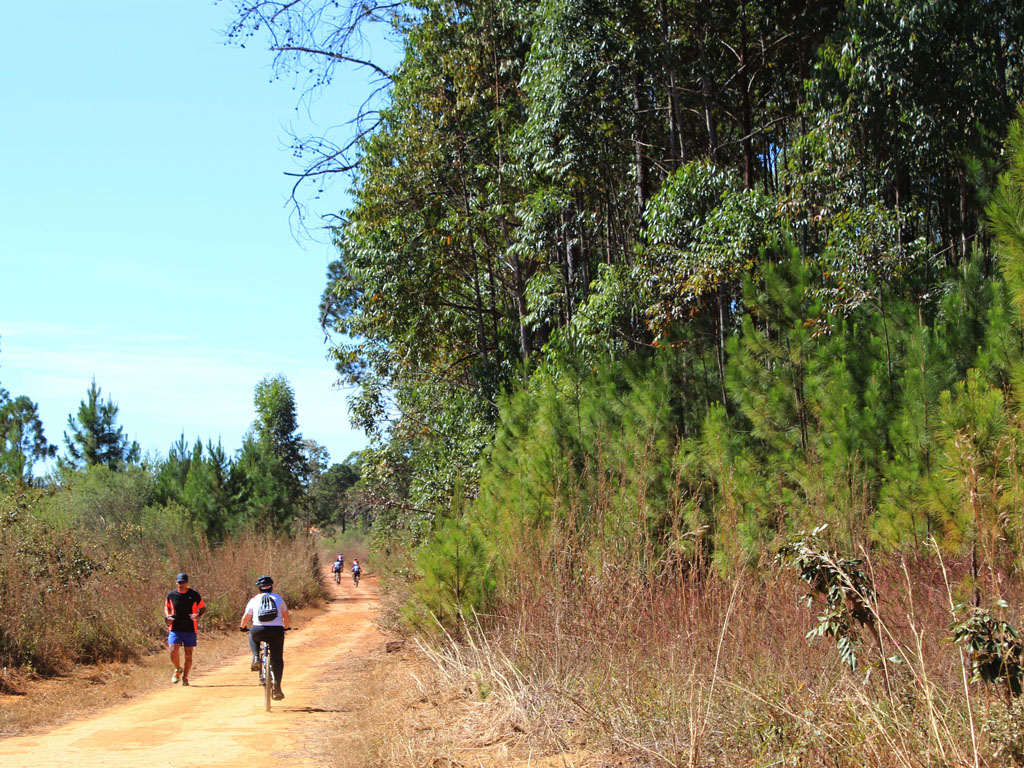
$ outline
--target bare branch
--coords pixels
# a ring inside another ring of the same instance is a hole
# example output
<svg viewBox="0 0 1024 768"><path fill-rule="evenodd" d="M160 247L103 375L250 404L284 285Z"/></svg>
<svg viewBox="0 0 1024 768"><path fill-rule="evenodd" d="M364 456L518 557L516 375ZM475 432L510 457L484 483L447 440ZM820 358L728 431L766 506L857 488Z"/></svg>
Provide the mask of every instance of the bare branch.
<svg viewBox="0 0 1024 768"><path fill-rule="evenodd" d="M395 22L409 12L407 3L347 0L232 0L234 19L224 33L228 40L243 46L249 38L264 36L274 57L275 76L292 75L299 80L305 79L305 88L299 101L311 116L316 94L331 83L337 65L354 72L358 68L373 71L367 83L371 90L351 120L315 136L301 136L291 130L291 147L300 165L299 170L286 171L285 175L294 180L289 199L299 230L311 234L306 225L309 197L318 198L325 190L323 181L356 170L359 162L358 153L361 142L381 126L382 118L378 106L386 97L394 79L387 67L362 53L369 49L367 33L371 25L379 25L373 39L388 38ZM331 138L330 133L343 128L347 136L337 144ZM310 191L308 182L322 181Z"/></svg>
<svg viewBox="0 0 1024 768"><path fill-rule="evenodd" d="M382 68L371 62L328 50L322 50L301 46L284 45L272 47L269 49L276 52L308 53L307 54L323 56L332 59L351 63L370 68L386 79L393 80L393 76Z"/></svg>

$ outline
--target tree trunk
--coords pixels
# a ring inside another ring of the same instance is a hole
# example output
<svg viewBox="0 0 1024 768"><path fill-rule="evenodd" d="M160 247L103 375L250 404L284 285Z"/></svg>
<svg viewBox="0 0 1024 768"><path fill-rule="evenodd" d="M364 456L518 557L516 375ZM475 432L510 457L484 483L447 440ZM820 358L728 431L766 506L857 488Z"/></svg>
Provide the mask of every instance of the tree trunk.
<svg viewBox="0 0 1024 768"><path fill-rule="evenodd" d="M646 195L647 183L643 155L643 132L642 125L643 103L641 95L642 83L641 74L638 67L635 67L633 73L633 105L634 109L633 122L633 140L635 157L636 179L636 195L638 210L638 215L642 217L646 206Z"/></svg>
<svg viewBox="0 0 1024 768"><path fill-rule="evenodd" d="M529 361L531 353L531 343L529 330L526 324L527 308L525 298L525 288L519 259L514 250L509 248L513 275L514 297L519 328L520 355L524 363Z"/></svg>
<svg viewBox="0 0 1024 768"><path fill-rule="evenodd" d="M711 160L715 162L718 146L717 131L713 112L714 92L714 85L709 68L710 67L707 56L706 41L698 35L697 41L701 70L702 92L704 105L705 119L708 141L708 155Z"/></svg>
<svg viewBox="0 0 1024 768"><path fill-rule="evenodd" d="M741 89L741 121L743 161L744 189L749 190L753 188L754 180L754 159L752 145L752 127L750 97L750 81L747 69L747 50L748 44L744 1L741 5L740 14L740 48L739 52L740 64L739 82Z"/></svg>
<svg viewBox="0 0 1024 768"><path fill-rule="evenodd" d="M724 290L722 285L719 285L717 293L717 305L718 313L717 320L716 359L719 372L722 401L723 407L727 414L731 414L727 393L724 370L725 347L725 303L723 295Z"/></svg>
<svg viewBox="0 0 1024 768"><path fill-rule="evenodd" d="M668 78L667 100L669 127L669 157L677 164L686 162L685 146L682 132L675 72L674 59L671 44L671 30L669 22L666 0L659 0L659 7L663 50Z"/></svg>

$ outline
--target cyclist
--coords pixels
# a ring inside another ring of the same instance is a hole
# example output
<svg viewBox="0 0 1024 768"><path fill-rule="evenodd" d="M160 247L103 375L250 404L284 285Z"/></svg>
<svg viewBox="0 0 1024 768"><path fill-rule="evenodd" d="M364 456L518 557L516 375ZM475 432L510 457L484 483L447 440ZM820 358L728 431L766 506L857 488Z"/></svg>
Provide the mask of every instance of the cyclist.
<svg viewBox="0 0 1024 768"><path fill-rule="evenodd" d="M359 578L361 574L361 568L358 559L354 558L352 563L351 570L353 577L354 582L357 587L358 585Z"/></svg>
<svg viewBox="0 0 1024 768"><path fill-rule="evenodd" d="M333 564L332 569L336 583L340 583L340 576L342 569L342 564L341 555L337 560L335 560Z"/></svg>
<svg viewBox="0 0 1024 768"><path fill-rule="evenodd" d="M340 564L341 568L341 572L343 572L344 566L344 558L343 554L339 554L337 558L337 560Z"/></svg>
<svg viewBox="0 0 1024 768"><path fill-rule="evenodd" d="M175 669L171 680L172 684L180 682L185 686L189 686L189 675L193 660L193 651L197 643L197 633L198 619L206 610L206 605L198 592L190 588L188 574L179 572L176 577L176 590L169 592L166 598L164 607L168 630L168 643L171 659ZM184 648L184 667L180 661L179 649Z"/></svg>
<svg viewBox="0 0 1024 768"><path fill-rule="evenodd" d="M280 595L272 591L273 579L269 576L262 576L257 580L256 585L259 591L247 604L240 622L240 629L245 629L250 622L249 644L252 655L251 670L258 671L260 662L258 656L260 642L266 642L270 650L270 661L275 683L272 698L281 701L284 697L281 687L283 672L283 650L285 629L290 627L290 619L288 610L284 600Z"/></svg>

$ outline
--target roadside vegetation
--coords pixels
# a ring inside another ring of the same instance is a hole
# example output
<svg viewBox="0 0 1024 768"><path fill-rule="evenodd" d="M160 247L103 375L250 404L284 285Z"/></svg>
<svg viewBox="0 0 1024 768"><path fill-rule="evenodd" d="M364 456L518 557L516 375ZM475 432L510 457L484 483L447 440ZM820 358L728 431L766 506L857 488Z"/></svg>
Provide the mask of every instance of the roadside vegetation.
<svg viewBox="0 0 1024 768"><path fill-rule="evenodd" d="M163 600L177 572L188 571L209 607L202 621L204 631L234 627L258 575L270 573L289 605L297 609L322 599L318 528L355 520L349 492L358 477L357 457L328 468L325 450L298 434L292 390L282 375L262 380L253 392L256 418L237 455L229 457L220 446L198 440L190 448L182 438L165 456L142 456L117 422L118 409L93 381L76 416L69 416L62 454L46 440L30 399L0 390L0 413L5 436L0 457L0 602L12 618L0 631L0 692L14 692L28 678L69 673L76 665L128 661L164 646ZM47 474L39 476L39 465L55 458Z"/></svg>
<svg viewBox="0 0 1024 768"><path fill-rule="evenodd" d="M136 524L167 532L187 521L198 552L303 523L365 523L396 623L415 637L434 666L434 685L468 699L463 743L556 752L643 765L1024 766L1020 695L1024 681L1024 121L1024 15L1017 2L644 2L541 0L386 3L244 0L231 4L230 39L270 39L279 73L309 78L311 109L345 63L366 68L382 86L353 123L351 136L296 137L297 185L326 200L331 177L352 179L351 205L331 220L339 258L329 268L320 313L340 380L356 388L350 412L373 444L345 466L317 469L316 450L293 439L286 382L268 378L256 390L257 423L243 450L229 462L212 445L180 446L147 473L163 494ZM5 461L22 484L48 448L33 440L32 402L3 395L10 423L22 425ZM74 481L59 488L18 490L12 506L49 510L37 524L56 524ZM420 738L386 751L388 764L433 765L440 742ZM392 40L398 64L371 62L362 43ZM104 523L94 535L132 536Z"/></svg>
<svg viewBox="0 0 1024 768"><path fill-rule="evenodd" d="M307 536L251 531L238 533L214 545L171 512L147 506L145 496L132 496L134 482L145 485L144 474L132 479L133 471L113 473L101 468L91 477L109 492L120 492L118 519L102 525L74 512L97 502L76 486L56 490L18 489L0 498L0 597L14 619L0 630L0 682L6 690L17 690L17 681L27 675L50 675L68 672L76 664L127 661L163 647L167 632L163 619L163 596L172 589L176 572L188 572L209 606L202 623L204 631L234 627L259 575L273 573L288 603L300 608L323 597L315 540Z"/></svg>
<svg viewBox="0 0 1024 768"><path fill-rule="evenodd" d="M375 554L402 621L457 689L517 712L503 738L575 754L586 748L653 765L1015 765L1024 762L1020 727L1024 393L1024 135L1018 110L1024 100L1023 15L1016 4L753 2L424 2L377 4L237 2L231 34L241 42L268 35L280 72L307 77L314 97L345 62L363 67L382 84L343 142L338 135L295 139L319 205L332 175L354 173L352 204L334 220L338 260L331 266L321 308L342 379L359 388L351 409L374 443L362 456L361 492L374 503ZM372 33L396 43L397 65L359 46ZM409 765L430 759L410 743Z"/></svg>

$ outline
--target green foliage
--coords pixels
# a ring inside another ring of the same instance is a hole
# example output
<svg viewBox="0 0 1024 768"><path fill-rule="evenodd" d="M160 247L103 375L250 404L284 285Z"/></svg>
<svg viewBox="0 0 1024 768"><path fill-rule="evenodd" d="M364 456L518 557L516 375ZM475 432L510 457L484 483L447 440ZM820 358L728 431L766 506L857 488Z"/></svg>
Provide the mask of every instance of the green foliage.
<svg viewBox="0 0 1024 768"><path fill-rule="evenodd" d="M772 215L770 201L757 190L742 189L739 180L724 169L705 162L693 162L682 167L670 174L645 210L646 237L648 244L642 254L646 292L652 303L645 308L652 326L662 331L657 336L664 335L666 328L691 314L697 299L708 293L726 290L739 284L759 263L762 250L782 232L778 220Z"/></svg>
<svg viewBox="0 0 1024 768"><path fill-rule="evenodd" d="M798 570L800 579L808 584L810 589L802 599L809 608L819 596L825 601L823 611L817 618L818 624L807 633L808 638L829 637L834 639L841 659L852 670L856 670L860 645L860 626L874 630L875 624L874 602L875 594L871 577L861 567L863 560L855 558L844 558L825 546L819 537L826 527L822 526L807 534L801 531L793 541L779 549L777 557L782 564L794 567Z"/></svg>
<svg viewBox="0 0 1024 768"><path fill-rule="evenodd" d="M204 628L225 627L236 620L258 574L273 572L290 605L298 607L320 596L319 566L308 538L263 537L243 532L212 547L193 526L188 511L177 504L146 506L156 483L141 467L129 467L119 472L99 464L72 475L67 485L43 489L17 484L0 489L0 604L17 619L0 627L0 665L46 675L66 671L71 664L124 661L160 647L159 601L170 587L174 572L188 570L209 604Z"/></svg>
<svg viewBox="0 0 1024 768"><path fill-rule="evenodd" d="M420 547L462 493L497 566L523 551L564 560L570 584L615 548L624 548L646 578L680 561L729 572L793 532L826 524L850 552L865 544L915 549L934 536L949 550L972 555L978 575L1020 560L1021 439L1023 267L1022 129L1010 123L1024 91L1024 12L1008 0L971 5L884 0L867 4L568 1L420 3L405 13L305 2L267 18L256 1L240 4L240 29L331 41L318 70L315 53L288 52L326 76L366 24L385 17L403 47L376 124L341 151L320 156L313 177L353 170L353 204L341 214L321 309L339 376L359 389L350 402L354 422L374 441L363 457L357 494L383 547ZM229 473L240 520L282 523L301 511L324 521L340 504L333 476L308 507L288 495L288 458L261 452L254 437ZM183 448L166 471L183 491L188 461ZM1008 130L1007 168L993 194L991 176ZM990 193L988 233L980 222Z"/></svg>
<svg viewBox="0 0 1024 768"><path fill-rule="evenodd" d="M460 496L456 494L450 514L442 518L430 542L416 552L416 565L422 575L414 590L414 603L407 612L407 618L428 631L432 628L427 616L446 627L457 628L476 614L487 609L493 599L495 580L485 538L463 514Z"/></svg>
<svg viewBox="0 0 1024 768"><path fill-rule="evenodd" d="M294 476L290 474L281 459L275 454L271 445L247 436L231 468L229 483L233 493L232 500L236 510L236 524L257 529L283 529L288 525L297 510L295 506L297 486Z"/></svg>
<svg viewBox="0 0 1024 768"><path fill-rule="evenodd" d="M1000 177L998 185L986 210L1000 255L999 265L1007 285L1008 291L1018 311L1024 311L1024 106L1018 109L1018 118L1010 127L1005 150L1007 169Z"/></svg>
<svg viewBox="0 0 1024 768"><path fill-rule="evenodd" d="M990 387L976 369L970 369L966 379L940 395L937 411L935 470L932 476L928 505L942 529L944 546L954 552L971 552L975 565L974 574L976 578L981 563L994 564L1002 538L1007 533L1006 518L1019 504L1013 484L1005 482L1010 468L1006 457L1015 452L1020 437L1016 429L1010 430L1002 393Z"/></svg>
<svg viewBox="0 0 1024 768"><path fill-rule="evenodd" d="M280 375L266 377L255 386L254 403L256 412L255 431L259 438L273 445L276 452L294 463L298 463L298 445L300 437L297 433L297 419L293 389L285 377Z"/></svg>
<svg viewBox="0 0 1024 768"><path fill-rule="evenodd" d="M231 502L229 485L231 465L223 448L219 443L215 446L209 441L204 452L202 444L197 440L195 444L182 491L181 499L194 521L211 541L221 541L230 525Z"/></svg>
<svg viewBox="0 0 1024 768"><path fill-rule="evenodd" d="M56 447L49 444L45 438L37 407L27 396L21 396L10 399L5 391L0 388L0 474L6 474L28 484L33 480L32 469L33 463L51 458L56 455Z"/></svg>
<svg viewBox="0 0 1024 768"><path fill-rule="evenodd" d="M69 415L68 426L70 433L63 433L67 454L65 465L76 468L103 465L116 470L138 461L140 450L138 444L133 441L130 445L122 427L116 425L119 408L109 396L105 403L100 400L101 390L93 379L87 394L79 408L77 418Z"/></svg>
<svg viewBox="0 0 1024 768"><path fill-rule="evenodd" d="M350 491L360 478L361 455L356 453L349 456L345 463L333 464L317 477L310 490L311 516L311 523L318 527L333 525L339 525L343 533L354 514Z"/></svg>
<svg viewBox="0 0 1024 768"><path fill-rule="evenodd" d="M933 522L927 512L925 498L934 460L935 443L934 428L938 418L936 413L937 399L942 387L941 380L935 371L937 364L933 353L932 330L919 324L912 324L905 338L904 366L897 383L900 398L888 429L890 454L883 468L884 477L879 494L878 511L872 522L873 535L876 541L891 548L903 545L919 546L932 534Z"/></svg>
<svg viewBox="0 0 1024 768"><path fill-rule="evenodd" d="M1008 696L1019 697L1022 689L1024 642L1015 628L1004 620L996 617L992 610L978 607L970 609L961 604L954 608L954 614L968 613L966 617L953 623L950 629L954 642L966 648L971 658L972 682L982 681L996 685L1004 686ZM1004 610L1009 606L1000 600L993 608Z"/></svg>
<svg viewBox="0 0 1024 768"><path fill-rule="evenodd" d="M254 397L256 419L253 426L255 437L268 448L281 463L293 485L297 486L306 471L306 463L302 453L302 440L299 434L294 392L288 380L282 375L266 377L256 385Z"/></svg>
<svg viewBox="0 0 1024 768"><path fill-rule="evenodd" d="M195 505L196 514L205 518L216 536L231 526L282 529L287 528L302 512L306 504L304 480L310 469L302 452L303 445L298 426L293 390L284 375L266 377L256 385L254 397L256 416L252 431L246 436L234 462L229 465L221 450L208 449L208 461L202 462L201 447L198 443L190 464L183 494L192 480L189 500ZM219 513L227 496L231 499L232 518L229 522Z"/></svg>
<svg viewBox="0 0 1024 768"><path fill-rule="evenodd" d="M626 563L644 578L652 578L692 551L682 527L684 503L680 496L676 458L678 444L679 372L673 352L667 351L653 359L621 363L596 371L587 368L539 370L528 389L516 393L504 403L499 431L488 456L477 499L470 514L492 548L495 576L507 587L520 563L552 558L572 573L585 562L596 564L612 558Z"/></svg>

